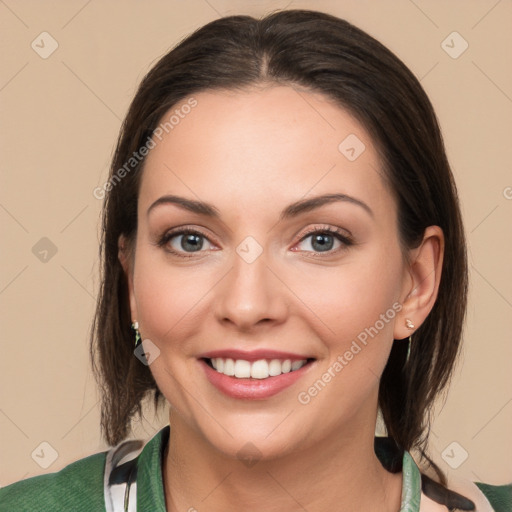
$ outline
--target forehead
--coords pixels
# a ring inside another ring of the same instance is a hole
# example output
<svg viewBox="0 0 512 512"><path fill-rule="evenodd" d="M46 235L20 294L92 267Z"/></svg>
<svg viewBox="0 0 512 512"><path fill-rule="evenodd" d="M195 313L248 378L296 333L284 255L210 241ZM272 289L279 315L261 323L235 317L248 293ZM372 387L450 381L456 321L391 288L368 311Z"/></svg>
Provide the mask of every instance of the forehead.
<svg viewBox="0 0 512 512"><path fill-rule="evenodd" d="M288 203L309 195L339 192L353 195L370 203L376 208L389 208L392 200L382 177L381 163L373 142L364 128L351 114L321 94L309 92L289 86L275 86L241 91L206 91L186 99L166 113L161 121L162 133L159 138L153 137L156 145L146 158L139 202L146 204L167 193L179 193L234 208L233 198L239 198L245 207L277 202ZM196 105L191 108L182 108L185 104ZM172 118L173 123L163 124Z"/></svg>

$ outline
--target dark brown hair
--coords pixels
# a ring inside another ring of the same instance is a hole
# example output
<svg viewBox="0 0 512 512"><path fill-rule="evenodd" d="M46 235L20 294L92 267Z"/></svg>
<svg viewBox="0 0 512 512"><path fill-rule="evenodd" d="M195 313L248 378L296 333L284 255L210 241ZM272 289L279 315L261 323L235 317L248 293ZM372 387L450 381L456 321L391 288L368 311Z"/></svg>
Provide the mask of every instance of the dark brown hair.
<svg viewBox="0 0 512 512"><path fill-rule="evenodd" d="M152 135L163 115L178 103L201 91L215 89L237 90L260 84L288 84L324 94L349 111L368 131L379 150L385 175L397 202L400 241L404 250L417 247L427 226L441 226L445 236L445 250L441 281L437 300L427 319L415 332L409 361L405 365L407 344L396 339L380 383L379 404L389 436L400 450L419 449L424 456L429 427L429 417L434 400L447 384L459 351L467 298L467 269L465 241L456 189L447 159L438 123L431 104L417 79L393 53L369 35L345 21L330 15L312 11L290 10L271 14L259 20L246 16L232 16L219 19L199 29L160 59L143 80L125 118L112 162L109 185L103 208L102 271L101 287L91 339L91 358L103 392L102 428L108 443L116 444L128 435L131 417L141 413L141 399L152 393L156 407L162 397L150 372L133 354L134 334L132 330L126 278L118 258L118 239L121 234L133 243L137 227L137 202L143 159L120 179L119 171Z"/></svg>

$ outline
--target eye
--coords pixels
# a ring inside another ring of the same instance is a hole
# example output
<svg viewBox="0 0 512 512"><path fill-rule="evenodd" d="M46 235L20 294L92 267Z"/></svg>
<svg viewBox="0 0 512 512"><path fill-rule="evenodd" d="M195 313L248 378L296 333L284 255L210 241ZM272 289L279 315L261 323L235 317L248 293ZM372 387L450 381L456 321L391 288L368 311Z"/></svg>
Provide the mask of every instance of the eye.
<svg viewBox="0 0 512 512"><path fill-rule="evenodd" d="M169 252L186 257L188 257L184 255L197 252L204 252L204 249L208 250L214 247L205 235L198 231L188 228L165 233L161 238L158 243L159 246L164 246Z"/></svg>
<svg viewBox="0 0 512 512"><path fill-rule="evenodd" d="M335 253L344 248L353 245L353 242L345 233L338 229L330 228L315 228L302 237L298 245L300 250L309 252L320 253Z"/></svg>

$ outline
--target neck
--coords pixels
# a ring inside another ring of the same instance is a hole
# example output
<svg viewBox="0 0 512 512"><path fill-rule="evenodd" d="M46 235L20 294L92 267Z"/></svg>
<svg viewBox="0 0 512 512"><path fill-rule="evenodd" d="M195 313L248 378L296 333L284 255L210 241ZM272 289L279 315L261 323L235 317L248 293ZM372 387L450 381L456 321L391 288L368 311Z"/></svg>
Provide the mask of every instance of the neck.
<svg viewBox="0 0 512 512"><path fill-rule="evenodd" d="M226 457L184 423L179 415L170 413L171 434L163 462L163 473L167 512L203 510L218 512L232 509L234 502L238 509L250 512L264 510L270 512L303 510L318 512L330 509L340 512L363 510L397 511L400 507L402 474L392 474L384 469L374 452L374 429L368 429L339 433L333 438L326 438L307 449L294 451L291 455L277 459L245 461Z"/></svg>

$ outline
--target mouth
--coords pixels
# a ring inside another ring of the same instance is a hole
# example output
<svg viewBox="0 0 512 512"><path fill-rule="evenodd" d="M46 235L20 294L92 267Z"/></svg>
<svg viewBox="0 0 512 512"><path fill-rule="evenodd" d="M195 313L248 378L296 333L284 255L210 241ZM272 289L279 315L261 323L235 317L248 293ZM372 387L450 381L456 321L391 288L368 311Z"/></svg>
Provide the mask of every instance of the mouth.
<svg viewBox="0 0 512 512"><path fill-rule="evenodd" d="M260 359L253 361L242 359L237 359L217 357L215 358L201 358L212 369L221 374L238 379L266 379L297 371L313 361L313 358L302 359L298 360L284 359Z"/></svg>
<svg viewBox="0 0 512 512"><path fill-rule="evenodd" d="M229 351L229 353L214 352L202 355L198 360L205 373L207 380L219 391L231 398L255 400L269 398L279 393L296 382L310 370L315 362L316 358L281 352L267 351L244 352L240 351Z"/></svg>

